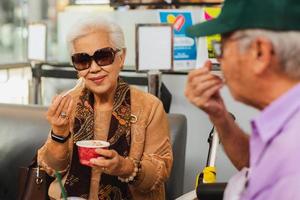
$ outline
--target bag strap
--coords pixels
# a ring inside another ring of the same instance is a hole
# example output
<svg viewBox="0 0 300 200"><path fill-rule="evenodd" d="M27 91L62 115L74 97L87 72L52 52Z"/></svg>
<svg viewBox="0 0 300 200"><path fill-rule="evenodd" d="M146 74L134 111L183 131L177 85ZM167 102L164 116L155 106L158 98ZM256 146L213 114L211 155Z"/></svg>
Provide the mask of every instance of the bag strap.
<svg viewBox="0 0 300 200"><path fill-rule="evenodd" d="M38 169L37 170L36 175L36 182L35 180L36 184L40 185L38 184L41 184L43 182L42 177L40 175L40 166L38 164L37 158L37 154L36 154L28 167L30 171L31 170L34 168ZM26 179L28 179L28 172L27 175Z"/></svg>
<svg viewBox="0 0 300 200"><path fill-rule="evenodd" d="M38 167L37 156L37 155L36 153L29 165L28 168L33 168Z"/></svg>

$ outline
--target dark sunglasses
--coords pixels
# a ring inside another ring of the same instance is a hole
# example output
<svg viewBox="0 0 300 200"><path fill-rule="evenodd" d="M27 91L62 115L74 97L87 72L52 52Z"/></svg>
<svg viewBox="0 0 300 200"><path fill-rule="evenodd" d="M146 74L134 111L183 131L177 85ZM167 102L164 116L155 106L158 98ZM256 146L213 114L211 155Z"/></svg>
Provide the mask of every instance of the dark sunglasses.
<svg viewBox="0 0 300 200"><path fill-rule="evenodd" d="M94 60L97 65L100 66L100 67L109 65L113 63L115 58L116 53L120 51L119 49L114 50L114 49L110 47L105 47L107 48L104 48L96 50L92 56L86 53L79 53L73 54L71 58L72 60L72 62L76 70L80 71L83 70L90 68L91 65L93 60Z"/></svg>

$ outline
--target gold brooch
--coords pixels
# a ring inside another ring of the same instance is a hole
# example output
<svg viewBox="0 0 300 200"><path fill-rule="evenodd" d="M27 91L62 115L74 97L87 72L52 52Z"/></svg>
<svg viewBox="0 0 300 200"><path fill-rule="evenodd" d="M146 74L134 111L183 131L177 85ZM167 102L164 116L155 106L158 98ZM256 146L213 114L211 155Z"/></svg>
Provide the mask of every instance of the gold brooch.
<svg viewBox="0 0 300 200"><path fill-rule="evenodd" d="M130 122L132 123L136 123L137 121L137 116L132 114L131 113Z"/></svg>

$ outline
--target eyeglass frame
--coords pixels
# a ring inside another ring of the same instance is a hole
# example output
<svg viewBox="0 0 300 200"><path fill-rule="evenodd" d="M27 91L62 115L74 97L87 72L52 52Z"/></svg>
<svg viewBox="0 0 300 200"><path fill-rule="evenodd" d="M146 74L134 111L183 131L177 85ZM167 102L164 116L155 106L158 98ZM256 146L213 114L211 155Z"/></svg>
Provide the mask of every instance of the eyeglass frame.
<svg viewBox="0 0 300 200"><path fill-rule="evenodd" d="M219 59L223 58L223 47L224 45L222 39L221 40L221 41L212 40L212 47L217 59ZM226 37L227 39L228 40L233 41L242 39L247 37L247 35L243 35L231 38L229 37L233 34L231 33L229 34L227 34L221 37L222 38Z"/></svg>

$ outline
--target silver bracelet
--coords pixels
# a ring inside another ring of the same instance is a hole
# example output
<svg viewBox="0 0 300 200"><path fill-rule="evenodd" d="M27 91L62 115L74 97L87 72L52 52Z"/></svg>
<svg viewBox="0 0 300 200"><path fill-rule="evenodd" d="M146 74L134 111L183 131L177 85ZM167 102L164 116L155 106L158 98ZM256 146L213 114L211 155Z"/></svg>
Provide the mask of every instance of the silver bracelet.
<svg viewBox="0 0 300 200"><path fill-rule="evenodd" d="M129 177L125 178L119 177L118 175L118 180L120 180L122 182L128 183L134 181L134 180L137 175L139 171L139 161L136 160L130 157L126 157L125 159L127 159L131 160L134 164L134 169L132 173Z"/></svg>

